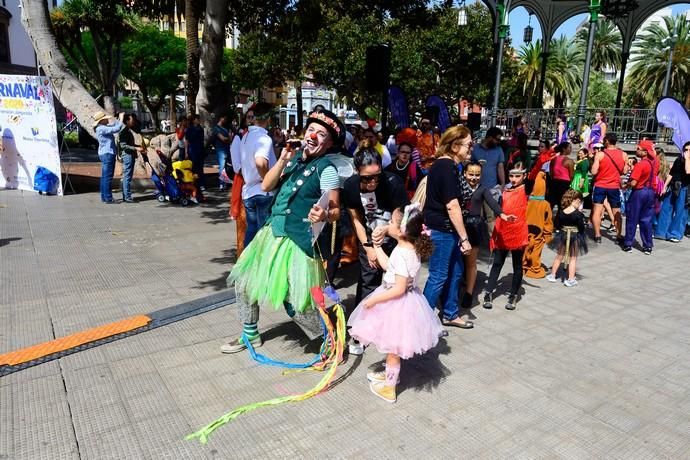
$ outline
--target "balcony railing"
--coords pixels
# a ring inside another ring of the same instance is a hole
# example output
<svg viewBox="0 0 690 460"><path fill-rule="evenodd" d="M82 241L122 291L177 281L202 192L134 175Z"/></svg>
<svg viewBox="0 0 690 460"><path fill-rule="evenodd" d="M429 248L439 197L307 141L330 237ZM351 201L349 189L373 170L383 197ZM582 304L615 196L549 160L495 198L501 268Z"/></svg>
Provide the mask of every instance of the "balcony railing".
<svg viewBox="0 0 690 460"><path fill-rule="evenodd" d="M597 109L587 109L585 116L585 122L590 126L594 123L595 113L604 111L608 125L608 132L613 132L617 134L619 143L627 143L632 144L643 138L651 139L662 145L671 143L672 130L663 128L659 132L653 109ZM577 110L561 109L499 109L496 118L496 125L505 131L507 136L511 133L512 127L522 121L530 138L534 139L555 140L557 136L558 117L564 115L567 121L571 138L579 138L579 133L575 133L577 122ZM490 114L486 113L482 118L482 135L490 125Z"/></svg>

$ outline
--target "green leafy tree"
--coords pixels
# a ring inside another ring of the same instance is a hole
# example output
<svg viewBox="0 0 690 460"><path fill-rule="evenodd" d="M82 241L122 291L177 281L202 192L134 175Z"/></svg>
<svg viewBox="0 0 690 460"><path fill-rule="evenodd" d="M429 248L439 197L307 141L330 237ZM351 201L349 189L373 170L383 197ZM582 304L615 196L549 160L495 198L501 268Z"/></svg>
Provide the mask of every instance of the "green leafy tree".
<svg viewBox="0 0 690 460"><path fill-rule="evenodd" d="M635 49L631 59L631 67L626 82L627 91L636 95L634 99L643 100L649 105L653 104L662 94L665 79L670 56L670 48L671 36L675 41L669 94L685 101L686 106L690 106L690 26L684 15L670 17L664 17L662 22L651 24L643 30L635 44Z"/></svg>
<svg viewBox="0 0 690 460"><path fill-rule="evenodd" d="M615 106L617 91L617 86L616 82L607 82L601 72L592 72L590 76L587 98L587 106L590 107L606 108ZM579 94L572 99L572 106L576 108L579 104Z"/></svg>
<svg viewBox="0 0 690 460"><path fill-rule="evenodd" d="M74 70L78 72L85 87L91 91L103 95L104 106L107 112L114 113L114 97L116 85L120 76L122 55L122 44L135 29L137 22L137 18L122 5L94 0L67 0L61 7L53 9L50 16L55 37L61 49L68 57Z"/></svg>
<svg viewBox="0 0 690 460"><path fill-rule="evenodd" d="M542 48L541 41L537 40L536 42L522 45L518 53L518 69L517 74L519 78L523 83L523 94L527 96L527 106L532 108L534 95L537 95L542 62Z"/></svg>
<svg viewBox="0 0 690 460"><path fill-rule="evenodd" d="M545 81L545 86L547 90L554 98L554 106L558 108L565 107L569 97L578 94L581 85L582 75L583 56L581 51L577 46L574 41L563 36L551 41L551 50L547 66L547 71Z"/></svg>
<svg viewBox="0 0 690 460"><path fill-rule="evenodd" d="M622 34L614 22L603 19L598 21L595 33L594 40L591 65L592 69L599 72L605 69L609 68L615 71L619 70L621 66ZM583 57L586 51L588 42L588 28L582 26L576 33L575 41Z"/></svg>
<svg viewBox="0 0 690 460"><path fill-rule="evenodd" d="M178 75L183 74L186 68L185 57L186 44L184 39L175 36L170 32L164 32L151 25L145 25L138 30L122 45L123 59L122 74L138 86L144 104L151 114L155 128L159 127L158 113L165 102L166 95L173 97L180 82Z"/></svg>

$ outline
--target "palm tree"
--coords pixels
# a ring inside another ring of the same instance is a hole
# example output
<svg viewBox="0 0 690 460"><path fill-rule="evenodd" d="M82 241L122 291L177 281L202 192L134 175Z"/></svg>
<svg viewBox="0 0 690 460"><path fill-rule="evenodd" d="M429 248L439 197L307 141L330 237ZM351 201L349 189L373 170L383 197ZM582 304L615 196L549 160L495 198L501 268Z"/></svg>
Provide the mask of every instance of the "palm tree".
<svg viewBox="0 0 690 460"><path fill-rule="evenodd" d="M552 40L550 56L547 65L545 84L546 89L554 98L554 106L560 108L565 107L568 97L577 94L580 88L582 77L582 67L584 58L581 51L576 44L574 40L571 40L562 35L558 39Z"/></svg>
<svg viewBox="0 0 690 460"><path fill-rule="evenodd" d="M533 98L537 92L538 88L542 59L542 50L541 41L537 40L534 44L530 43L522 46L519 51L518 56L518 63L519 67L518 74L519 78L524 82L523 87L523 94L527 96L527 106L532 107Z"/></svg>
<svg viewBox="0 0 690 460"><path fill-rule="evenodd" d="M685 100L685 106L690 105L690 26L684 15L680 15L672 17L664 17L663 22L651 24L643 30L633 48L630 73L626 83L627 89L643 97L650 105L662 94L670 53L669 43L672 37L675 42L673 50L673 58L669 94Z"/></svg>
<svg viewBox="0 0 690 460"><path fill-rule="evenodd" d="M598 22L594 38L594 42L591 65L595 71L601 71L605 69L612 69L617 72L621 66L622 36L618 28L613 22L606 20L602 20ZM588 41L588 28L582 27L577 31L575 39L578 46L583 54L586 50Z"/></svg>

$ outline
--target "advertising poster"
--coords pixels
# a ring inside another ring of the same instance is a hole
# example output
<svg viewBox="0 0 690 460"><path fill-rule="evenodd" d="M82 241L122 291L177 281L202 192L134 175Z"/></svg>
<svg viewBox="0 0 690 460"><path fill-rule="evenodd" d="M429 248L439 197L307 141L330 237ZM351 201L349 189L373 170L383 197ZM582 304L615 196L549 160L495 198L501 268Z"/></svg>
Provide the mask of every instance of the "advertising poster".
<svg viewBox="0 0 690 460"><path fill-rule="evenodd" d="M52 89L48 77L34 76L0 75L0 188L28 190L37 190L62 195L60 160Z"/></svg>

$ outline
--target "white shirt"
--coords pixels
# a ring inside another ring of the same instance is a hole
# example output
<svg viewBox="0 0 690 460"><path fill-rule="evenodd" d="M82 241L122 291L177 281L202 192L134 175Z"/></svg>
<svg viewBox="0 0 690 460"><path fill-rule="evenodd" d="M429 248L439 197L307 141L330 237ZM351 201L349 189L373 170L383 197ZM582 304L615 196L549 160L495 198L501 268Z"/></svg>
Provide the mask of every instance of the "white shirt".
<svg viewBox="0 0 690 460"><path fill-rule="evenodd" d="M272 139L267 133L266 129L258 126L250 126L247 133L241 140L240 148L241 164L241 172L245 182L242 191L242 199L247 199L259 195L272 195L272 192L264 192L261 187L262 178L259 174L256 164L256 159L262 158L267 160L269 169L276 163L276 158L274 152Z"/></svg>
<svg viewBox="0 0 690 460"><path fill-rule="evenodd" d="M382 145L383 149L382 160L382 168L384 169L388 167L392 162L391 154L386 146L387 145Z"/></svg>

